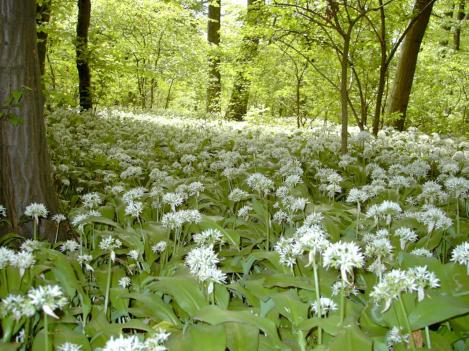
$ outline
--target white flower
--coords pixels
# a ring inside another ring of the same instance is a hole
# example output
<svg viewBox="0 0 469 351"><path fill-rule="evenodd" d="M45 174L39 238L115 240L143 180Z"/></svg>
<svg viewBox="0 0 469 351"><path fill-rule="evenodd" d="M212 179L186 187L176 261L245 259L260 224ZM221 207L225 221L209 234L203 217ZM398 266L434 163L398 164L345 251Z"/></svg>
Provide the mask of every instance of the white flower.
<svg viewBox="0 0 469 351"><path fill-rule="evenodd" d="M418 267L413 267L408 270L409 273L414 282L415 286L415 290L417 291L418 295L418 301L422 301L425 298L424 291L425 288L435 288L439 287L439 280L433 272L429 272L426 266L416 266Z"/></svg>
<svg viewBox="0 0 469 351"><path fill-rule="evenodd" d="M440 209L430 205L424 206L423 211L415 213L415 218L421 223L427 226L428 233L430 233L434 230L445 230L449 228L452 224L452 220L446 216L445 212Z"/></svg>
<svg viewBox="0 0 469 351"><path fill-rule="evenodd" d="M320 297L320 308L321 316L326 316L329 312L337 310L337 304L331 299L324 297ZM312 303L312 309L315 315L319 315L318 302L316 301Z"/></svg>
<svg viewBox="0 0 469 351"><path fill-rule="evenodd" d="M394 235L398 236L400 240L400 246L402 250L404 250L406 246L407 243L417 241L418 237L416 233L411 229L406 227L401 227L397 229L396 230L394 234Z"/></svg>
<svg viewBox="0 0 469 351"><path fill-rule="evenodd" d="M95 192L91 192L93 193L89 193L82 195L81 200L82 198L83 205L85 208L92 209L99 206L102 202L101 196L97 193Z"/></svg>
<svg viewBox="0 0 469 351"><path fill-rule="evenodd" d="M408 334L403 334L402 332L403 328L401 327L393 327L388 333L386 336L386 345L388 349L392 350L394 345L401 343L405 343L408 344L409 342L410 335Z"/></svg>
<svg viewBox="0 0 469 351"><path fill-rule="evenodd" d="M413 250L409 253L418 256L424 256L422 257L432 258L433 256L432 252L427 249L423 248L418 248Z"/></svg>
<svg viewBox="0 0 469 351"><path fill-rule="evenodd" d="M201 192L202 192L205 190L205 186L200 182L193 182L189 184L187 188L190 196L199 196Z"/></svg>
<svg viewBox="0 0 469 351"><path fill-rule="evenodd" d="M69 252L71 253L76 251L80 248L80 244L74 240L66 240L61 246L60 251L63 252Z"/></svg>
<svg viewBox="0 0 469 351"><path fill-rule="evenodd" d="M223 235L218 229L214 229L210 228L200 233L194 234L193 237L194 242L199 246L210 246L215 244L216 243L221 241L223 237Z"/></svg>
<svg viewBox="0 0 469 351"><path fill-rule="evenodd" d="M56 222L57 224L61 223L61 222L66 220L66 216L62 214L56 214L52 216L52 221Z"/></svg>
<svg viewBox="0 0 469 351"><path fill-rule="evenodd" d="M4 299L2 301L0 305L1 307L0 312L0 316L4 317L10 314L17 320L21 319L23 316L28 318L33 316L36 312L36 308L28 298L20 295L14 295L10 294Z"/></svg>
<svg viewBox="0 0 469 351"><path fill-rule="evenodd" d="M90 255L79 255L77 258L77 262L81 265L85 265L86 270L90 271L90 272L94 271L94 268L88 263L92 261L93 257Z"/></svg>
<svg viewBox="0 0 469 351"><path fill-rule="evenodd" d="M469 242L463 242L453 249L451 257L451 261L460 264L467 267L467 273L469 276Z"/></svg>
<svg viewBox="0 0 469 351"><path fill-rule="evenodd" d="M167 349L162 344L166 342L170 335L171 334L167 332L162 329L159 329L158 332L151 337L146 339L145 342L145 347L147 351L166 351Z"/></svg>
<svg viewBox="0 0 469 351"><path fill-rule="evenodd" d="M281 210L275 212L272 219L274 223L282 224L283 223L291 223L292 221L292 217L288 214L285 212Z"/></svg>
<svg viewBox="0 0 469 351"><path fill-rule="evenodd" d="M130 190L123 194L123 198L124 202L129 203L129 202L137 200L144 196L146 192L146 189L142 187L138 187L136 188L130 189Z"/></svg>
<svg viewBox="0 0 469 351"><path fill-rule="evenodd" d="M368 200L371 197L370 194L362 190L356 188L352 188L349 192L348 196L347 197L346 202L354 203L358 203L361 204Z"/></svg>
<svg viewBox="0 0 469 351"><path fill-rule="evenodd" d="M281 264L291 268L296 264L296 258L303 253L303 249L300 243L298 242L296 237L281 237L274 246L274 250L279 254L280 258L280 262Z"/></svg>
<svg viewBox="0 0 469 351"><path fill-rule="evenodd" d="M254 173L249 176L246 182L250 188L259 193L264 193L265 195L269 193L272 188L273 188L274 184L271 180L262 174L260 173Z"/></svg>
<svg viewBox="0 0 469 351"><path fill-rule="evenodd" d="M228 196L228 199L233 202L239 202L248 198L249 198L249 193L246 192L238 188L236 188L232 190Z"/></svg>
<svg viewBox="0 0 469 351"><path fill-rule="evenodd" d="M143 171L144 170L140 167L136 166L129 166L127 169L120 174L120 178L123 179L133 178L142 175Z"/></svg>
<svg viewBox="0 0 469 351"><path fill-rule="evenodd" d="M36 203L32 203L26 207L25 212L24 214L35 219L35 221L38 221L39 217L46 218L48 213L48 211L45 206L44 204Z"/></svg>
<svg viewBox="0 0 469 351"><path fill-rule="evenodd" d="M131 279L129 277L125 276L126 277L122 277L118 282L118 285L122 288L124 289L130 286L131 284Z"/></svg>
<svg viewBox="0 0 469 351"><path fill-rule="evenodd" d="M185 193L181 192L176 192L174 193L168 193L164 194L162 199L163 203L170 205L172 211L175 212L176 208L183 204L187 197Z"/></svg>
<svg viewBox="0 0 469 351"><path fill-rule="evenodd" d="M165 241L161 241L152 246L152 249L153 253L163 252L165 250L167 246L167 242Z"/></svg>
<svg viewBox="0 0 469 351"><path fill-rule="evenodd" d="M115 239L110 235L100 241L99 247L104 251L109 251L110 253L110 257L112 262L114 262L115 258L115 254L114 250L120 248L122 244L122 243L119 239Z"/></svg>
<svg viewBox="0 0 469 351"><path fill-rule="evenodd" d="M198 247L190 251L187 255L185 259L185 263L188 268L191 274L195 276L202 282L207 281L209 282L208 291L209 295L213 290L213 283L221 283L225 282L226 278L226 274L219 270L216 266L219 261L219 259L211 246L206 247Z"/></svg>
<svg viewBox="0 0 469 351"><path fill-rule="evenodd" d="M0 217L6 217L7 215L6 208L2 205L0 203Z"/></svg>
<svg viewBox="0 0 469 351"><path fill-rule="evenodd" d="M58 351L81 351L82 346L77 344L67 342L63 344L62 344L58 347Z"/></svg>
<svg viewBox="0 0 469 351"><path fill-rule="evenodd" d="M125 210L125 214L130 216L134 218L138 218L140 217L142 212L143 212L143 203L138 201L131 201L129 202L128 202L126 207Z"/></svg>
<svg viewBox="0 0 469 351"><path fill-rule="evenodd" d="M445 185L449 192L453 194L456 198L464 198L468 196L469 192L469 180L465 178L459 177L451 177L446 180Z"/></svg>
<svg viewBox="0 0 469 351"><path fill-rule="evenodd" d="M11 260L11 265L19 269L20 273L20 276L23 276L25 270L29 268L35 264L35 259L32 253L27 251L20 251L13 256Z"/></svg>
<svg viewBox="0 0 469 351"><path fill-rule="evenodd" d="M383 302L384 306L382 312L383 313L389 309L393 300L399 298L400 294L407 291L411 292L417 288L410 274L406 271L397 269L385 274L383 278L378 284L374 286L373 290L370 294L370 297L377 303Z"/></svg>
<svg viewBox="0 0 469 351"><path fill-rule="evenodd" d="M1 246L0 249L0 269L4 269L6 267L13 261L15 254L16 253L12 250L6 247Z"/></svg>
<svg viewBox="0 0 469 351"><path fill-rule="evenodd" d="M128 254L129 257L135 260L138 260L140 255L139 251L135 249L134 250L130 250Z"/></svg>
<svg viewBox="0 0 469 351"><path fill-rule="evenodd" d="M128 336L123 336L121 335L117 338L111 337L106 343L102 351L146 351L145 344L140 341L136 335Z"/></svg>
<svg viewBox="0 0 469 351"><path fill-rule="evenodd" d="M41 309L47 314L55 318L59 318L54 312L55 309L59 309L65 306L67 302L67 300L63 295L61 288L57 285L47 285L45 286L40 286L36 288L32 288L28 293L28 296L34 306L35 305L37 309Z"/></svg>
<svg viewBox="0 0 469 351"><path fill-rule="evenodd" d="M28 240L24 241L20 247L20 249L29 252L33 252L41 247L41 242L36 240L26 239Z"/></svg>
<svg viewBox="0 0 469 351"><path fill-rule="evenodd" d="M364 258L358 245L353 242L339 242L331 244L324 252L323 255L323 266L328 269L329 267L335 268L340 270L342 279L344 282L349 283L347 275L348 274L353 276L353 269L363 267L364 262Z"/></svg>
<svg viewBox="0 0 469 351"><path fill-rule="evenodd" d="M239 217L247 221L249 218L250 212L253 208L251 206L247 205L245 206L244 206L238 210L238 217Z"/></svg>

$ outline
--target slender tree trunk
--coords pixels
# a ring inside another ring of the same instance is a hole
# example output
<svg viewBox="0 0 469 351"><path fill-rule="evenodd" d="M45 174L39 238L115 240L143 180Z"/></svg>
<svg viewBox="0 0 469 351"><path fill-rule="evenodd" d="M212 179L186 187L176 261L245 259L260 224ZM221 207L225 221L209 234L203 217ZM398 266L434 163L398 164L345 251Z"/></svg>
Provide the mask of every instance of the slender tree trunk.
<svg viewBox="0 0 469 351"><path fill-rule="evenodd" d="M401 114L393 125L400 131L404 130L407 108L409 100L419 52L422 40L424 36L431 14L434 2L431 0L415 0L413 11L413 16L418 16L417 20L405 37L401 51L400 59L396 71L387 111L387 113L398 113Z"/></svg>
<svg viewBox="0 0 469 351"><path fill-rule="evenodd" d="M89 65L88 38L88 33L90 24L91 12L91 0L78 0L78 18L76 32L77 36L76 39L76 62L79 79L79 88L80 106L82 110L88 110L92 109L91 80L91 75Z"/></svg>
<svg viewBox="0 0 469 351"><path fill-rule="evenodd" d="M459 0L459 5L456 7L455 12L455 18L457 21L457 25L454 30L453 37L453 46L455 50L460 50L461 36L461 25L463 20L465 16L465 0Z"/></svg>
<svg viewBox="0 0 469 351"><path fill-rule="evenodd" d="M171 79L167 94L165 101L164 109L167 110L169 108L169 104L170 104L172 88L174 83L174 79Z"/></svg>
<svg viewBox="0 0 469 351"><path fill-rule="evenodd" d="M1 0L0 8L0 104L5 103L12 95L23 94L18 103L8 106L1 106L0 112L3 116L0 121L0 203L6 207L10 225L0 230L14 231L26 236L31 236L31 223L23 223L20 219L24 212L26 206L33 202L43 203L52 214L58 210L58 202L51 174L50 161L47 147L45 125L43 115L43 101L40 70L37 50L36 15L36 8L35 1L27 0ZM13 124L7 115L19 117L22 122L17 125ZM47 232L54 232L52 228L46 228Z"/></svg>
<svg viewBox="0 0 469 351"><path fill-rule="evenodd" d="M341 81L340 85L341 105L341 151L343 154L347 153L348 147L348 89L347 85L348 81L348 67L349 63L348 61L349 57L350 45L350 33L344 34L344 44L341 61Z"/></svg>
<svg viewBox="0 0 469 351"><path fill-rule="evenodd" d="M218 50L220 42L221 11L221 0L210 0L208 11L208 23L207 36L208 42L211 46L211 51L209 59L209 72L207 94L207 103L206 110L210 113L219 113L221 109L220 103L221 93L220 56Z"/></svg>
<svg viewBox="0 0 469 351"><path fill-rule="evenodd" d="M259 43L259 38L251 35L246 35L243 39L243 43L241 49L239 64L240 68L235 77L232 93L225 118L235 120L242 121L247 112L250 86L251 82L248 76L247 68L252 61L257 55ZM259 5L261 0L248 0L247 8L247 12L245 24L247 28L255 25L258 19Z"/></svg>
<svg viewBox="0 0 469 351"><path fill-rule="evenodd" d="M383 97L385 89L387 69L388 68L387 61L387 49L386 26L386 19L385 12L383 4L383 0L379 0L380 10L380 49L381 53L380 68L380 72L378 86L377 90L376 103L372 125L372 131L375 136L378 134L379 130L381 115L382 111Z"/></svg>
<svg viewBox="0 0 469 351"><path fill-rule="evenodd" d="M50 20L51 0L45 0L39 5L38 3L36 11L36 22L38 27L37 38L37 42L39 62L41 75L43 76L45 72L45 66L47 47L47 42L48 34L44 27L48 24Z"/></svg>

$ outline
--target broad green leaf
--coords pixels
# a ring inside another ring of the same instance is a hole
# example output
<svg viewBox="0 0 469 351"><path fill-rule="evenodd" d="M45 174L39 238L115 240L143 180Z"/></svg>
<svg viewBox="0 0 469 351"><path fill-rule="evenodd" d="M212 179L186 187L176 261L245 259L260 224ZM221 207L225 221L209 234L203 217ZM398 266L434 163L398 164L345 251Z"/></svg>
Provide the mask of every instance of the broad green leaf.
<svg viewBox="0 0 469 351"><path fill-rule="evenodd" d="M192 337L191 350L196 351L225 351L226 345L226 339L225 328L221 325L205 325L200 324L190 327L190 333Z"/></svg>

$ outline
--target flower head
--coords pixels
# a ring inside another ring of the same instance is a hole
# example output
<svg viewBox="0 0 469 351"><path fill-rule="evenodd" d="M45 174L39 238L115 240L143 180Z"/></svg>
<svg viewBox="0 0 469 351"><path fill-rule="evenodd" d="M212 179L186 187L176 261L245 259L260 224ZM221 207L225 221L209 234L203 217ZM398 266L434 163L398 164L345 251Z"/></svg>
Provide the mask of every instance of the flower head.
<svg viewBox="0 0 469 351"><path fill-rule="evenodd" d="M48 211L44 204L37 203L33 203L29 205L28 205L25 210L25 215L34 218L35 221L38 221L39 217L46 218L48 214Z"/></svg>

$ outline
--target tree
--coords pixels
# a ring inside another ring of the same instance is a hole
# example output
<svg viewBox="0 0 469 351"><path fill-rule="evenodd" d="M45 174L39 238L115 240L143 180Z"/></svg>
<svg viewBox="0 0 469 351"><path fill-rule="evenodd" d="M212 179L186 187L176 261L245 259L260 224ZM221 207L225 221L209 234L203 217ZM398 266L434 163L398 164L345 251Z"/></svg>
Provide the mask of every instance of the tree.
<svg viewBox="0 0 469 351"><path fill-rule="evenodd" d="M461 34L461 24L463 20L465 17L465 1L467 0L459 0L459 4L456 6L454 16L455 16L456 24L453 35L453 45L455 50L460 50Z"/></svg>
<svg viewBox="0 0 469 351"><path fill-rule="evenodd" d="M395 74L387 110L387 114L398 113L399 117L394 124L397 129L401 131L404 129L407 108L409 100L419 52L422 41L429 21L433 6L435 0L415 0L413 8L413 17L418 17L414 24L410 29L407 34L402 45L400 57L398 65Z"/></svg>
<svg viewBox="0 0 469 351"><path fill-rule="evenodd" d="M50 162L47 146L45 127L43 116L43 99L41 85L41 78L37 51L36 34L36 6L34 1L28 0L3 0L0 6L0 27L2 34L0 41L0 93L1 108L0 113L0 136L1 140L0 157L0 201L7 209L9 224L8 230L12 230L26 236L31 235L30 225L24 223L21 218L26 206L33 202L43 203L52 212L56 212L58 208L58 201L51 175Z"/></svg>
<svg viewBox="0 0 469 351"><path fill-rule="evenodd" d="M239 63L240 69L238 70L234 81L232 93L225 118L241 121L246 116L249 99L250 79L248 75L247 68L257 54L259 45L259 39L254 33L254 36L251 32L256 24L259 14L260 0L247 0L247 11L245 25L246 33L242 41Z"/></svg>
<svg viewBox="0 0 469 351"><path fill-rule="evenodd" d="M47 43L48 33L45 27L50 21L51 0L43 0L38 2L36 12L36 20L38 28L37 35L37 40L39 63L40 67L41 75L44 75L45 71L45 65L47 49Z"/></svg>
<svg viewBox="0 0 469 351"><path fill-rule="evenodd" d="M221 12L221 0L210 0L208 8L208 15L207 38L209 44L211 45L209 57L209 71L207 93L207 106L206 108L207 112L212 113L220 112L221 108L220 104L221 92L220 56L218 51L220 43Z"/></svg>
<svg viewBox="0 0 469 351"><path fill-rule="evenodd" d="M76 63L79 79L79 88L80 106L82 110L90 110L92 107L91 82L91 75L89 65L88 40L88 36L91 14L91 0L78 0L78 18L76 30Z"/></svg>

